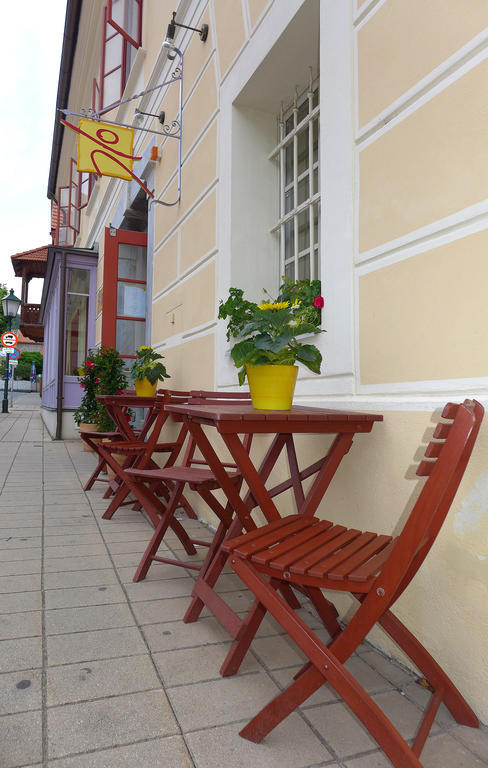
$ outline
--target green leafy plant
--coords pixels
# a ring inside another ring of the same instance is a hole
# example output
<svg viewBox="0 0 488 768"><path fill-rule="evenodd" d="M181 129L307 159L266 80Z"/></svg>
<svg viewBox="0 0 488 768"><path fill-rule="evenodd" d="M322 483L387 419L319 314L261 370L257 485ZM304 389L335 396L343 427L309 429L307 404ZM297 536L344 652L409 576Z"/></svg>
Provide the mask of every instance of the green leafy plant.
<svg viewBox="0 0 488 768"><path fill-rule="evenodd" d="M228 299L220 302L218 317L227 320L227 339L235 338L240 340L232 347L231 356L238 370L239 383L243 385L246 375L246 365L293 365L298 362L303 364L315 373L320 373L322 357L316 345L299 342L297 337L321 332L320 324L320 310L323 305L323 298L315 292L320 292L320 281L301 281L297 284L285 279L277 301L264 301L260 305L246 300L241 289L231 288Z"/></svg>
<svg viewBox="0 0 488 768"><path fill-rule="evenodd" d="M160 361L164 360L163 356L153 350L152 347L143 345L136 352L137 358L131 369L131 375L133 380L141 381L146 378L152 384L156 383L158 380L171 377L166 370L165 365Z"/></svg>
<svg viewBox="0 0 488 768"><path fill-rule="evenodd" d="M96 399L96 395L98 391L98 386L99 380L96 373L95 357L95 353L91 352L87 357L84 363L79 369L79 375L78 380L84 392L80 406L75 411L73 415L74 420L78 427L81 423L98 424L99 405Z"/></svg>
<svg viewBox="0 0 488 768"><path fill-rule="evenodd" d="M115 425L108 415L105 406L97 401L96 395L110 395L121 394L123 390L127 388L128 383L124 368L125 364L115 348L102 346L97 350L92 350L79 370L79 379L80 385L85 391L80 405L73 415L76 424L85 423L97 424L100 432L114 431Z"/></svg>

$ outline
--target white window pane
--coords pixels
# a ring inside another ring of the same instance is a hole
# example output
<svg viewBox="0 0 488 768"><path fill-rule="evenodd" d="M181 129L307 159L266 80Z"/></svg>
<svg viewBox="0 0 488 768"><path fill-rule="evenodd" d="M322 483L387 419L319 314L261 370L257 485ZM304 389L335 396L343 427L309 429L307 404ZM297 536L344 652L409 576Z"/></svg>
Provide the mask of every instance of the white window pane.
<svg viewBox="0 0 488 768"><path fill-rule="evenodd" d="M118 282L117 289L117 315L129 317L146 317L146 286L132 283Z"/></svg>
<svg viewBox="0 0 488 768"><path fill-rule="evenodd" d="M142 246L137 246L126 244L120 244L118 254L118 278L146 281L146 248Z"/></svg>
<svg viewBox="0 0 488 768"><path fill-rule="evenodd" d="M66 319L66 343L65 366L65 375L77 375L77 370L83 363L85 359L87 351L87 329L88 297L70 294L67 296ZM78 272L82 270L69 270Z"/></svg>
<svg viewBox="0 0 488 768"><path fill-rule="evenodd" d="M298 279L301 280L306 279L310 279L311 275L310 274L310 258L308 254L298 259Z"/></svg>
<svg viewBox="0 0 488 768"><path fill-rule="evenodd" d="M74 268L68 268L68 293L75 293L89 295L89 282L90 274L89 270Z"/></svg>
<svg viewBox="0 0 488 768"><path fill-rule="evenodd" d="M305 171L308 167L309 163L308 142L308 125L304 130L299 133L297 142L298 146L297 151L297 164L298 162L297 174L299 175Z"/></svg>
<svg viewBox="0 0 488 768"><path fill-rule="evenodd" d="M135 355L137 349L144 344L145 338L145 322L139 322L131 320L116 320L116 347L120 355Z"/></svg>

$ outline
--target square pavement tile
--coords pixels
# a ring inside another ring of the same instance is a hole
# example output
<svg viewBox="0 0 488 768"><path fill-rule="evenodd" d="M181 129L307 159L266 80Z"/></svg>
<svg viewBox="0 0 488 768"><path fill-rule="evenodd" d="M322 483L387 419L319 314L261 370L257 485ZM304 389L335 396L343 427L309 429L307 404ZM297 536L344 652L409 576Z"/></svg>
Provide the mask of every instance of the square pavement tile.
<svg viewBox="0 0 488 768"><path fill-rule="evenodd" d="M47 635L56 635L65 633L82 632L97 629L105 629L130 626L134 626L134 621L129 606L125 603L113 604L115 605L87 606L46 611L45 618Z"/></svg>
<svg viewBox="0 0 488 768"><path fill-rule="evenodd" d="M153 689L160 688L161 684L149 656L141 655L98 661L92 661L88 664L81 663L48 668L47 675L47 706L52 706Z"/></svg>
<svg viewBox="0 0 488 768"><path fill-rule="evenodd" d="M79 570L45 574L44 579L44 585L47 590L56 589L65 589L74 587L101 586L117 584L117 578L113 569L105 568L107 569L85 570Z"/></svg>
<svg viewBox="0 0 488 768"><path fill-rule="evenodd" d="M475 729L465 726L457 725L451 730L451 735L462 742L467 747L488 764L488 732L485 726L483 729L479 728Z"/></svg>
<svg viewBox="0 0 488 768"><path fill-rule="evenodd" d="M42 663L42 641L40 636L38 637L29 637L18 639L0 641L0 672L2 673L10 671L27 669L33 666L40 667Z"/></svg>
<svg viewBox="0 0 488 768"><path fill-rule="evenodd" d="M0 593L5 593L26 592L40 590L41 582L40 572L33 572L35 573L20 574L16 575L12 574L5 576L0 574Z"/></svg>
<svg viewBox="0 0 488 768"><path fill-rule="evenodd" d="M137 743L122 747L116 747L83 754L74 757L62 758L48 763L48 768L133 768L137 766L141 768L193 768L193 763L189 757L183 739L178 736L170 736Z"/></svg>
<svg viewBox="0 0 488 768"><path fill-rule="evenodd" d="M147 649L138 629L134 627L121 627L123 628L101 630L71 634L67 634L49 637L47 641L48 655L48 664L52 666L63 664L105 659L146 653Z"/></svg>
<svg viewBox="0 0 488 768"><path fill-rule="evenodd" d="M462 744L455 740L448 734L441 734L429 738L426 743L420 757L422 764L425 768L486 768L487 762L474 754Z"/></svg>
<svg viewBox="0 0 488 768"><path fill-rule="evenodd" d="M229 635L214 617L200 619L195 623L187 624L179 621L148 625L142 628L151 652L165 651L211 644L224 642L229 640Z"/></svg>
<svg viewBox="0 0 488 768"><path fill-rule="evenodd" d="M188 602L194 587L194 580L191 576L186 576L181 578L158 580L160 581L143 581L126 585L126 589L128 597L131 602L135 602L144 600L168 598L187 596Z"/></svg>
<svg viewBox="0 0 488 768"><path fill-rule="evenodd" d="M172 622L182 619L188 607L190 600L186 595L185 597L180 597L136 602L132 603L132 609L134 612L136 619L140 625L153 624L159 624L165 622ZM208 609L204 608L200 617L204 617L209 615Z"/></svg>
<svg viewBox="0 0 488 768"><path fill-rule="evenodd" d="M2 768L13 768L17 766L29 766L42 760L42 734L41 711L33 711L24 713L7 715L0 717L0 734L1 754L0 759Z"/></svg>
<svg viewBox="0 0 488 768"><path fill-rule="evenodd" d="M2 674L0 674L0 715L16 713L36 709L41 709L41 669L26 670Z"/></svg>
<svg viewBox="0 0 488 768"><path fill-rule="evenodd" d="M226 678L170 688L167 693L183 731L187 732L230 723L238 720L249 719L253 716L280 691L264 671L259 671L236 677Z"/></svg>
<svg viewBox="0 0 488 768"><path fill-rule="evenodd" d="M247 768L254 766L261 768L304 768L311 765L323 765L326 761L331 768L338 765L329 763L332 757L326 748L297 714L293 714L270 734L261 744L255 744L239 737L239 730L245 725L245 721L241 723L214 727L189 733L186 739L197 768ZM257 713L258 705L252 713Z"/></svg>
<svg viewBox="0 0 488 768"><path fill-rule="evenodd" d="M342 702L334 702L312 709L307 709L305 713L308 720L340 759L377 748L376 743L359 721Z"/></svg>
<svg viewBox="0 0 488 768"><path fill-rule="evenodd" d="M65 557L46 558L44 562L44 569L45 573L61 573L66 571L85 570L103 569L110 568L112 564L108 556L105 553L104 555Z"/></svg>
<svg viewBox="0 0 488 768"><path fill-rule="evenodd" d="M163 690L161 690L119 696L78 704L72 704L48 709L48 738L50 759L84 751L120 745L134 741L177 734L179 729Z"/></svg>
<svg viewBox="0 0 488 768"><path fill-rule="evenodd" d="M269 637L255 638L251 646L252 649L262 663L272 670L299 664L306 662L306 657L297 647L290 638L284 635L280 636L275 635Z"/></svg>
<svg viewBox="0 0 488 768"><path fill-rule="evenodd" d="M41 634L41 611L34 611L32 612L5 614L1 616L0 625L0 640L14 638L18 638L38 636Z"/></svg>
<svg viewBox="0 0 488 768"><path fill-rule="evenodd" d="M153 658L161 674L166 688L174 686L212 680L220 680L219 670L225 658L231 647L231 641L227 643L208 645L201 649L182 649L153 654ZM246 655L238 674L245 674L258 671L261 666L251 654Z"/></svg>
<svg viewBox="0 0 488 768"><path fill-rule="evenodd" d="M40 610L42 605L41 592L37 591L15 592L11 591L0 594L0 614L13 614Z"/></svg>
<svg viewBox="0 0 488 768"><path fill-rule="evenodd" d="M10 550L4 549L1 550L0 559L2 563L13 561L25 562L28 561L35 561L40 563L41 559L41 547L24 547L26 548L20 549L15 548Z"/></svg>
<svg viewBox="0 0 488 768"><path fill-rule="evenodd" d="M55 589L47 590L45 594L46 608L50 609L121 603L126 603L126 599L123 591L117 583L110 585L77 587L62 589ZM1 595L0 597L0 606L1 604Z"/></svg>

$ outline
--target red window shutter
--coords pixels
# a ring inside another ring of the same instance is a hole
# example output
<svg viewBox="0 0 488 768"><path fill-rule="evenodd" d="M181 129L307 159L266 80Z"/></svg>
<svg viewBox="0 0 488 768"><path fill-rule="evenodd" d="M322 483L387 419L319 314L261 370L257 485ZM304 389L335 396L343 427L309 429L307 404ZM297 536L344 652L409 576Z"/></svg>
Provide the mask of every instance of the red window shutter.
<svg viewBox="0 0 488 768"><path fill-rule="evenodd" d="M121 34L127 43L135 48L139 48L142 43L142 4L143 0L108 0L107 11L107 22L120 34Z"/></svg>

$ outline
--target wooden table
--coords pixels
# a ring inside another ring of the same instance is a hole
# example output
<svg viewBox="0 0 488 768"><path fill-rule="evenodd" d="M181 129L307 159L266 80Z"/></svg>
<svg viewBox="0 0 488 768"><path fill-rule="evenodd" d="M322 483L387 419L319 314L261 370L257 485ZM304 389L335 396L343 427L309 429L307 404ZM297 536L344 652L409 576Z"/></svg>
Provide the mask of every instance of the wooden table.
<svg viewBox="0 0 488 768"><path fill-rule="evenodd" d="M237 536L244 530L249 531L257 527L251 515L253 509L259 507L268 523L281 519L273 498L292 488L298 513L308 517L314 515L343 457L349 450L355 434L371 432L374 422L384 419L381 415L293 405L291 411L272 411L256 410L250 405L243 406L170 404L166 407L167 411L178 415L187 425L198 447L235 511L235 517L227 529L221 524L216 535L218 542ZM244 623L213 589L225 563L225 556L220 547L212 546L213 557L207 561L200 572L194 588L192 600L184 618L186 622L196 621L205 604L239 645L244 633L254 631L253 616L249 614ZM299 468L294 439L295 435L308 435L312 434L337 435L326 454L304 469ZM202 426L214 427L229 450L248 487L245 497L241 498ZM240 436L246 434L272 434L272 441L260 466L256 467L244 446ZM280 455L286 449L290 471L289 477L268 490L266 483ZM231 651L221 671L222 674L232 674ZM316 475L307 493L303 490L303 481ZM287 597L291 604L294 600L291 590Z"/></svg>

